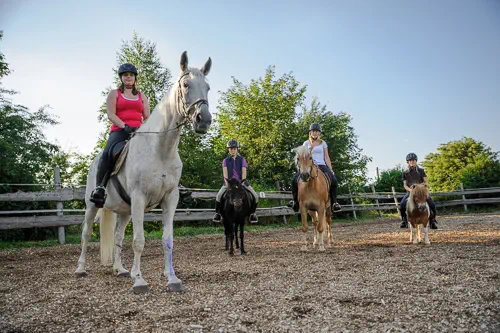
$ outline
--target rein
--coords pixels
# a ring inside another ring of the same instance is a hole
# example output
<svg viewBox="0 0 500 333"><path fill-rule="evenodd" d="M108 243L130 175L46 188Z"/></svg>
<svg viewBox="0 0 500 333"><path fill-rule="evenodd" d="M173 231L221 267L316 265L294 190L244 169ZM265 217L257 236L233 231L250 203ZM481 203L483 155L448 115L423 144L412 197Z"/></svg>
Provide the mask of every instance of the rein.
<svg viewBox="0 0 500 333"><path fill-rule="evenodd" d="M177 90L177 112L185 119L179 123L175 127L162 131L147 131L135 132L131 135L131 139L135 134L151 134L149 133L157 134L166 133L172 131L177 130L181 127L188 124L193 121L193 115L191 115L191 110L194 108L199 110L203 104L208 105L208 100L204 99L199 99L189 105L185 102L184 94L182 93L181 82L183 78L192 72L187 71L181 76L177 82L178 89ZM182 105L182 109L179 109L181 103Z"/></svg>

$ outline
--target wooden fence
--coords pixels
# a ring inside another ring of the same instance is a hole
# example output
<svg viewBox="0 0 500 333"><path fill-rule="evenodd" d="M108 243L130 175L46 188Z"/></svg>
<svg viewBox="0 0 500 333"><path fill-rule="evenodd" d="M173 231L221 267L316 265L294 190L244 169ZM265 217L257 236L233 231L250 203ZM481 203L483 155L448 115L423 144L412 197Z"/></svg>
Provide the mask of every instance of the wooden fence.
<svg viewBox="0 0 500 333"><path fill-rule="evenodd" d="M56 202L56 209L44 210L0 211L0 231L2 230L37 227L58 227L59 243L64 244L64 226L82 224L84 209L63 209L63 203L67 201L84 200L85 194L85 187L71 188L61 186L60 181L59 170L55 169L55 191L23 192L0 194L0 201L17 202L36 202L41 201ZM371 193L362 193L341 195L337 198L348 203L342 206L343 211L352 212L354 218L357 218L356 211L377 211L381 217L383 210L399 210L399 201L406 193L396 193L393 187L392 192L376 192L374 186ZM462 184L460 191L431 193L433 197L450 197L459 196L461 199L435 202L437 207L458 206L462 204L466 212L468 208L467 205L500 203L500 197L467 199L466 196L470 195L500 193L500 187L490 188L464 189ZM259 192L260 198L278 200L280 206L268 208L258 208L257 213L258 217L273 216L283 216L283 221L286 222L286 217L295 215L293 210L283 205L285 201L289 200L293 197L290 192ZM211 220L214 213L214 209L177 209L173 221L196 221ZM195 199L215 199L218 190L193 190L191 197ZM161 220L160 209L153 209L151 213L145 214L145 221L156 221ZM366 199L375 201L375 203L365 204L355 203L355 199ZM3 215L10 215L7 217L1 217Z"/></svg>

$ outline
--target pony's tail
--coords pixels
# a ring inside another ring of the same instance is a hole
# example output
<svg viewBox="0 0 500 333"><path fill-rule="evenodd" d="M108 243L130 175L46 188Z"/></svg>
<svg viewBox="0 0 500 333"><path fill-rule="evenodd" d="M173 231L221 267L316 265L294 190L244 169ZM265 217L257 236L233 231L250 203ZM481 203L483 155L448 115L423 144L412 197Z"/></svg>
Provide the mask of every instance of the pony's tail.
<svg viewBox="0 0 500 333"><path fill-rule="evenodd" d="M100 250L101 262L103 266L112 266L113 262L114 238L114 234L117 218L115 213L110 210L102 208L99 213L100 219Z"/></svg>

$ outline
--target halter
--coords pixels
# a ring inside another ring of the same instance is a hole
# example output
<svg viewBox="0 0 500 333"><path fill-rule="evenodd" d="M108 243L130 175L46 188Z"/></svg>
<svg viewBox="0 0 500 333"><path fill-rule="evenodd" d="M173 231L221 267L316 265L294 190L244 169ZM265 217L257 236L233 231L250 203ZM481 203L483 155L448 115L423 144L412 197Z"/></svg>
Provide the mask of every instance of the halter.
<svg viewBox="0 0 500 333"><path fill-rule="evenodd" d="M177 82L177 112L183 117L183 121L179 122L176 126L167 130L161 131L147 131L135 132L131 135L131 139L135 134L160 133L164 133L179 129L181 127L193 121L193 115L199 113L200 107L204 104L208 106L208 100L204 99L199 99L189 105L187 104L182 91L181 82L183 78L192 72L187 71L183 73ZM194 107L198 112L194 112L191 116L191 111ZM180 104L182 104L182 108L180 110Z"/></svg>

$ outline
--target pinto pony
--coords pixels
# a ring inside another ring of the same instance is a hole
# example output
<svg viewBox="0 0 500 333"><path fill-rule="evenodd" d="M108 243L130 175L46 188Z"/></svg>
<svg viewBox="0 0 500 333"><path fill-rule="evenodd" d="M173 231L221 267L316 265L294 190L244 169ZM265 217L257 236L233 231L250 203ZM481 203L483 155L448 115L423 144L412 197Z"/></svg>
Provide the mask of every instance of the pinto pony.
<svg viewBox="0 0 500 333"><path fill-rule="evenodd" d="M298 183L298 196L302 225L303 239L304 243L301 250L307 250L307 233L308 229L307 218L308 213L311 217L314 229L314 237L313 246L318 245L319 251L325 251L324 242L324 230L328 232L326 243L327 246L332 241L331 224L332 215L328 187L327 177L313 162L311 152L309 148L305 146L300 146L292 150L296 153L296 166L300 175Z"/></svg>
<svg viewBox="0 0 500 333"><path fill-rule="evenodd" d="M412 185L406 208L408 221L410 224L410 242L417 245L421 240L421 229L423 226L424 236L424 241L426 245L431 245L428 236L430 210L427 201L429 194L427 187L421 183L416 185Z"/></svg>

